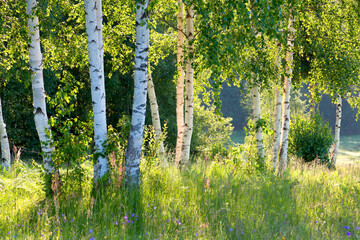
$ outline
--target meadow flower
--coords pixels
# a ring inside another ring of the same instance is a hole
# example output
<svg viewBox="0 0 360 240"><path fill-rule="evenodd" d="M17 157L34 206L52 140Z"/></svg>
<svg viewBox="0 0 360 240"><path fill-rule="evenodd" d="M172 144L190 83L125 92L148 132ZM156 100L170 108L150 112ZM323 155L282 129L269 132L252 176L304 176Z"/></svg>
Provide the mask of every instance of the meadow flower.
<svg viewBox="0 0 360 240"><path fill-rule="evenodd" d="M351 236L351 233L348 231L346 232L347 236Z"/></svg>
<svg viewBox="0 0 360 240"><path fill-rule="evenodd" d="M145 236L146 235L149 233L145 232Z"/></svg>
<svg viewBox="0 0 360 240"><path fill-rule="evenodd" d="M318 221L315 221L315 223L318 223Z"/></svg>
<svg viewBox="0 0 360 240"><path fill-rule="evenodd" d="M92 233L94 231L91 229L90 228L89 233Z"/></svg>
<svg viewBox="0 0 360 240"><path fill-rule="evenodd" d="M154 210L156 210L156 207L154 207Z"/></svg>
<svg viewBox="0 0 360 240"><path fill-rule="evenodd" d="M90 240L95 240L95 238L93 237L91 237Z"/></svg>
<svg viewBox="0 0 360 240"><path fill-rule="evenodd" d="M118 223L119 222L115 221L115 225L118 225Z"/></svg>
<svg viewBox="0 0 360 240"><path fill-rule="evenodd" d="M125 215L124 218L126 220L129 218Z"/></svg>
<svg viewBox="0 0 360 240"><path fill-rule="evenodd" d="M198 236L198 233L195 233L195 236Z"/></svg>
<svg viewBox="0 0 360 240"><path fill-rule="evenodd" d="M344 229L350 229L350 227L348 226L343 226Z"/></svg>
<svg viewBox="0 0 360 240"><path fill-rule="evenodd" d="M360 230L360 227L358 226L357 225L356 230Z"/></svg>
<svg viewBox="0 0 360 240"><path fill-rule="evenodd" d="M135 213L134 213L130 216L134 217L135 215Z"/></svg>
<svg viewBox="0 0 360 240"><path fill-rule="evenodd" d="M233 230L233 228L230 228L230 232L234 231Z"/></svg>

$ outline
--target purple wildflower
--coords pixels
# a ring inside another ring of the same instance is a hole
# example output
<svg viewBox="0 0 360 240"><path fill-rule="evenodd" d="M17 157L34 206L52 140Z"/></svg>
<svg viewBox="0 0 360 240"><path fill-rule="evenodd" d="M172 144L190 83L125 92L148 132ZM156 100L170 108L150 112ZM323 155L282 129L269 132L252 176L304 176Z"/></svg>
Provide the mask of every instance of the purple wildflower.
<svg viewBox="0 0 360 240"><path fill-rule="evenodd" d="M118 223L119 222L115 221L115 225L118 225Z"/></svg>
<svg viewBox="0 0 360 240"><path fill-rule="evenodd" d="M154 207L154 210L156 210L156 207Z"/></svg>
<svg viewBox="0 0 360 240"><path fill-rule="evenodd" d="M195 233L195 236L198 236L198 233Z"/></svg>
<svg viewBox="0 0 360 240"><path fill-rule="evenodd" d="M348 229L349 231L350 227L348 226L343 226L344 229Z"/></svg>
<svg viewBox="0 0 360 240"><path fill-rule="evenodd" d="M134 222L135 221L131 221L132 225Z"/></svg>
<svg viewBox="0 0 360 240"><path fill-rule="evenodd" d="M360 230L360 227L358 226L357 225L356 230Z"/></svg>
<svg viewBox="0 0 360 240"><path fill-rule="evenodd" d="M134 217L135 215L135 213L134 213L130 216Z"/></svg>
<svg viewBox="0 0 360 240"><path fill-rule="evenodd" d="M146 231L145 235L149 234L147 233Z"/></svg>
<svg viewBox="0 0 360 240"><path fill-rule="evenodd" d="M233 230L233 228L230 228L230 232L234 231Z"/></svg>
<svg viewBox="0 0 360 240"><path fill-rule="evenodd" d="M92 233L94 231L91 229L90 228L89 233Z"/></svg>
<svg viewBox="0 0 360 240"><path fill-rule="evenodd" d="M346 232L347 236L351 236L351 233L348 231Z"/></svg>
<svg viewBox="0 0 360 240"><path fill-rule="evenodd" d="M318 223L318 221L315 221L315 223Z"/></svg>
<svg viewBox="0 0 360 240"><path fill-rule="evenodd" d="M129 218L125 215L124 218L126 220Z"/></svg>
<svg viewBox="0 0 360 240"><path fill-rule="evenodd" d="M244 233L242 230L241 232L242 236Z"/></svg>
<svg viewBox="0 0 360 240"><path fill-rule="evenodd" d="M90 240L95 240L95 238L93 237L91 237Z"/></svg>

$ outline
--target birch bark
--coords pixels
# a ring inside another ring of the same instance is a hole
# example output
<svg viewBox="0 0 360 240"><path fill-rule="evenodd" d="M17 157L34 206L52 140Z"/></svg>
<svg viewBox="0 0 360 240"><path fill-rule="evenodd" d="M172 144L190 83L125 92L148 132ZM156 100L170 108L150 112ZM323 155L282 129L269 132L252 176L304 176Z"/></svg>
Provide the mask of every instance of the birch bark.
<svg viewBox="0 0 360 240"><path fill-rule="evenodd" d="M288 141L288 137L290 122L290 100L291 84L293 68L292 69L293 57L293 51L292 49L294 45L294 33L295 29L292 26L292 16L288 24L288 30L289 32L287 44L288 49L286 55L286 65L284 81L284 87L282 107L282 130L280 146L279 161L279 173L282 174L286 169L287 165Z"/></svg>
<svg viewBox="0 0 360 240"><path fill-rule="evenodd" d="M257 86L253 86L252 90L253 98L253 105L255 126L256 132L255 136L256 140L256 145L258 157L261 163L264 167L264 154L263 135L263 130L259 122L261 118L261 102L260 89L259 85L255 85Z"/></svg>
<svg viewBox="0 0 360 240"><path fill-rule="evenodd" d="M45 172L46 175L53 174L54 172L54 168L53 163L51 158L51 154L54 149L53 146L53 141L51 138L51 132L50 128L48 124L48 118L46 108L46 98L44 86L43 75L43 62L40 44L40 38L38 17L33 15L33 9L37 4L36 0L27 0L27 14L29 17L28 22L29 34L30 38L29 49L29 63L31 72L32 88L33 96L34 118L36 127L40 141L43 157Z"/></svg>
<svg viewBox="0 0 360 240"><path fill-rule="evenodd" d="M160 143L158 151L158 156L159 154L160 159L163 163L164 167L166 164L165 153L163 141L161 139L161 124L160 119L159 110L157 102L155 90L150 69L150 63L148 63L149 67L148 66L148 71L147 86L148 96L150 103L152 121L153 127L154 125L155 135L156 139L160 139Z"/></svg>
<svg viewBox="0 0 360 240"><path fill-rule="evenodd" d="M136 35L135 58L134 90L134 91L131 127L129 139L125 157L125 167L126 183L130 187L140 186L140 168L141 148L143 141L145 118L146 108L148 63L149 41L148 16L147 8L150 0L146 0L144 1L136 1Z"/></svg>
<svg viewBox="0 0 360 240"><path fill-rule="evenodd" d="M193 60L193 54L194 24L193 17L194 19L193 5L189 5L186 10L186 33L187 37L186 52L187 56L186 57L186 73L185 96L185 127L183 145L183 153L182 160L185 165L189 164L190 158L190 148L191 140L193 129L193 66L192 68Z"/></svg>
<svg viewBox="0 0 360 240"><path fill-rule="evenodd" d="M177 132L176 153L175 158L175 162L178 167L181 163L183 152L183 148L184 128L185 130L184 121L184 83L185 75L183 67L183 60L184 51L183 47L184 43L184 36L183 31L184 33L183 13L184 9L183 5L182 0L178 0L179 6L179 11L177 17L178 36L177 49L177 70L179 75L177 80L176 97L177 100L176 105Z"/></svg>
<svg viewBox="0 0 360 240"><path fill-rule="evenodd" d="M3 117L2 108L2 103L0 98L0 129L1 147L2 158L1 161L2 165L7 171L10 167L11 163L11 159L9 142L7 134L6 127Z"/></svg>
<svg viewBox="0 0 360 240"><path fill-rule="evenodd" d="M106 140L107 131L106 116L105 93L102 51L102 21L101 1L97 0L84 0L86 25L86 29L88 40L89 69L91 85L91 92L93 109L94 119L94 138L96 163L94 167L94 179L96 180L104 176L108 169L108 162L103 153L103 144Z"/></svg>
<svg viewBox="0 0 360 240"><path fill-rule="evenodd" d="M339 93L337 100L336 116L335 131L335 137L334 142L335 140L335 145L334 152L332 157L332 161L331 165L335 168L337 159L338 151L339 153L340 137L341 122L342 114L342 98L340 94Z"/></svg>
<svg viewBox="0 0 360 240"><path fill-rule="evenodd" d="M278 157L279 151L279 147L281 132L281 93L278 86L275 86L275 102L274 121L274 130L273 149L273 157L272 155L273 163L273 170L276 171Z"/></svg>

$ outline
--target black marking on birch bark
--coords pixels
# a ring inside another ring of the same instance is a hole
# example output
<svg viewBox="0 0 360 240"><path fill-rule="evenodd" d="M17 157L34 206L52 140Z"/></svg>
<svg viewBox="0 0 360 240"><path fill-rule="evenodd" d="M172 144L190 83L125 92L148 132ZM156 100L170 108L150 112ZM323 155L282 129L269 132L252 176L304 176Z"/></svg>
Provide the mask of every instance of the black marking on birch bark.
<svg viewBox="0 0 360 240"><path fill-rule="evenodd" d="M145 73L146 69L140 68L135 68L135 70L142 71L144 71Z"/></svg>
<svg viewBox="0 0 360 240"><path fill-rule="evenodd" d="M142 80L144 81L140 81L140 83L146 83L148 81L146 80Z"/></svg>
<svg viewBox="0 0 360 240"><path fill-rule="evenodd" d="M34 47L30 44L28 44L28 47L31 48L36 48Z"/></svg>
<svg viewBox="0 0 360 240"><path fill-rule="evenodd" d="M146 68L147 66L147 64L145 63L143 63L139 66L142 68Z"/></svg>
<svg viewBox="0 0 360 240"><path fill-rule="evenodd" d="M140 55L135 58L143 60L144 58Z"/></svg>
<svg viewBox="0 0 360 240"><path fill-rule="evenodd" d="M101 99L105 98L105 94L103 93L101 97Z"/></svg>
<svg viewBox="0 0 360 240"><path fill-rule="evenodd" d="M134 168L139 168L140 166L141 165L137 163L135 164L126 164L127 167Z"/></svg>
<svg viewBox="0 0 360 240"><path fill-rule="evenodd" d="M95 89L95 91L99 91L100 89L100 88L96 86Z"/></svg>
<svg viewBox="0 0 360 240"><path fill-rule="evenodd" d="M5 134L5 136L3 136L3 139L7 139L8 138Z"/></svg>
<svg viewBox="0 0 360 240"><path fill-rule="evenodd" d="M95 69L95 70L92 71L94 72L100 72L100 70L99 69Z"/></svg>
<svg viewBox="0 0 360 240"><path fill-rule="evenodd" d="M39 68L34 68L35 73L36 72L42 70Z"/></svg>
<svg viewBox="0 0 360 240"><path fill-rule="evenodd" d="M101 31L101 29L99 29L96 25L94 32L99 31Z"/></svg>
<svg viewBox="0 0 360 240"><path fill-rule="evenodd" d="M146 48L141 51L139 51L139 53L148 52L149 50L148 46L147 48Z"/></svg>
<svg viewBox="0 0 360 240"><path fill-rule="evenodd" d="M91 10L96 10L97 9L96 2L94 4L94 8Z"/></svg>
<svg viewBox="0 0 360 240"><path fill-rule="evenodd" d="M94 43L96 44L96 42L97 41L93 40L89 42L91 43L89 44Z"/></svg>
<svg viewBox="0 0 360 240"><path fill-rule="evenodd" d="M136 25L136 27L140 25L136 20L135 27Z"/></svg>
<svg viewBox="0 0 360 240"><path fill-rule="evenodd" d="M45 115L40 107L37 107L36 112L35 110L35 115L40 114Z"/></svg>
<svg viewBox="0 0 360 240"><path fill-rule="evenodd" d="M92 104L95 105L97 103L94 101L92 101Z"/></svg>

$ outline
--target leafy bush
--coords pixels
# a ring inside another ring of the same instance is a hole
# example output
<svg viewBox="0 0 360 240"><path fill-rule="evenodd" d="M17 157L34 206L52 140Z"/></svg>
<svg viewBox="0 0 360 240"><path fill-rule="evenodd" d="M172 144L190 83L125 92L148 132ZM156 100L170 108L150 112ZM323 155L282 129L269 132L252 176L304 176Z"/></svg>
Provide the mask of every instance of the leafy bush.
<svg viewBox="0 0 360 240"><path fill-rule="evenodd" d="M322 118L318 115L312 118L299 115L291 122L289 136L289 153L301 158L306 162L310 162L318 158L322 163L329 163L329 150L333 142L333 138L331 132L332 130L329 125L328 122L324 122Z"/></svg>
<svg viewBox="0 0 360 240"><path fill-rule="evenodd" d="M209 153L210 157L214 157L216 155L226 156L227 154L225 148L231 144L231 136L233 129L231 122L232 118L227 118L217 115L213 106L209 108L205 108L204 106L201 106L199 101L194 100L194 129L192 138L191 143L191 149L192 153Z"/></svg>

